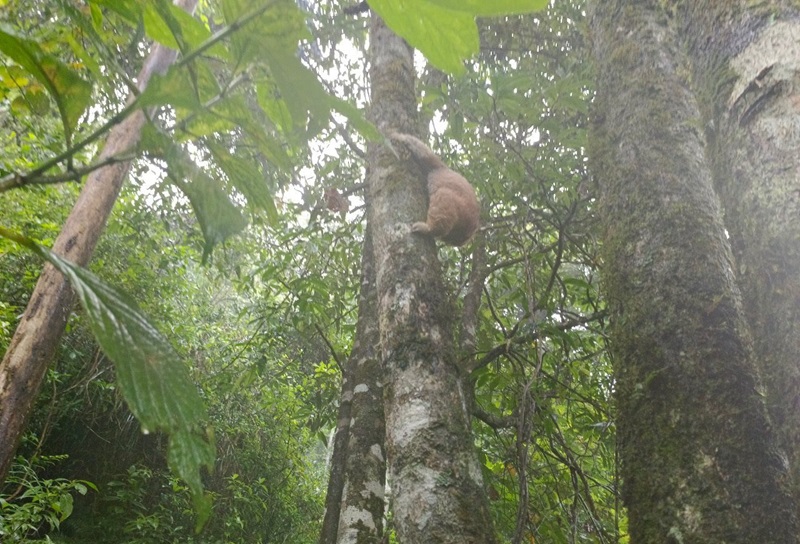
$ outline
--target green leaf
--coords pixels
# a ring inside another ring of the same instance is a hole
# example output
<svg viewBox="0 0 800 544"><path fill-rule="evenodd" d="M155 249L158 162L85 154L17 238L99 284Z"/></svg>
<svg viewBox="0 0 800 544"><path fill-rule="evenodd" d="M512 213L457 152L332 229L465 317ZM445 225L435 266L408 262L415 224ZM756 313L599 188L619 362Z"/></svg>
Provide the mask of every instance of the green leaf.
<svg viewBox="0 0 800 544"><path fill-rule="evenodd" d="M90 0L94 5L103 6L115 12L130 22L135 24L138 23L141 16L141 7L137 0Z"/></svg>
<svg viewBox="0 0 800 544"><path fill-rule="evenodd" d="M296 124L300 121L299 128L305 128L305 121L309 116L318 120L327 119L329 115L329 109L325 98L326 94L313 72L303 66L292 50L270 49L266 55L269 62L270 71L280 91L281 98L286 102L292 118Z"/></svg>
<svg viewBox="0 0 800 544"><path fill-rule="evenodd" d="M202 106L196 94L194 86L187 69L183 66L172 65L165 75L154 74L146 88L139 97L139 103L142 108L167 104L191 110L199 110Z"/></svg>
<svg viewBox="0 0 800 544"><path fill-rule="evenodd" d="M200 530L211 514L211 497L203 493L202 481L197 467L205 466L211 468L215 460L215 450L213 446L213 436L206 439L194 432L184 431L178 431L171 436L168 454L168 461L170 468L186 482L191 492L195 509L197 515L196 530Z"/></svg>
<svg viewBox="0 0 800 544"><path fill-rule="evenodd" d="M171 432L181 429L194 429L206 418L205 408L179 356L167 339L151 324L133 300L101 280L87 270L61 258L43 247L36 251L68 278L84 309L91 328L103 350L115 364L118 383L131 410L140 422L145 432L160 430Z"/></svg>
<svg viewBox="0 0 800 544"><path fill-rule="evenodd" d="M549 2L548 0L493 0L489 2L485 0L429 0L430 3L438 5L443 8L470 13L476 16L490 17L497 16L526 13L534 11L539 11L546 8Z"/></svg>
<svg viewBox="0 0 800 544"><path fill-rule="evenodd" d="M234 156L220 145L209 143L209 148L213 155L216 162L225 173L234 186L247 198L248 202L253 208L260 209L266 212L269 225L277 225L278 213L272 197L272 192L266 181L265 177L254 164L247 160L247 158Z"/></svg>
<svg viewBox="0 0 800 544"><path fill-rule="evenodd" d="M144 431L162 430L171 434L168 456L171 468L190 486L197 507L198 521L207 519L210 508L209 500L203 496L199 471L202 466L212 467L215 455L212 436L205 438L198 433L207 417L204 405L179 356L167 339L152 325L134 301L122 292L107 284L87 270L64 259L29 239L0 227L0 235L13 240L27 247L49 262L68 279L84 310L91 329L102 349L114 363L117 375L117 381L130 409L140 422ZM72 505L61 504L61 513L68 515Z"/></svg>
<svg viewBox="0 0 800 544"><path fill-rule="evenodd" d="M144 7L142 15L146 34L157 42L176 50L184 50L196 48L211 37L211 32L205 25L183 9L165 0L150 0Z"/></svg>
<svg viewBox="0 0 800 544"><path fill-rule="evenodd" d="M292 0L223 0L222 11L227 25L237 25L242 27L231 36L231 52L238 66L244 66L264 60L264 51L265 47L288 51L294 51L300 40L310 38L310 33L305 23L305 16Z"/></svg>
<svg viewBox="0 0 800 544"><path fill-rule="evenodd" d="M434 0L370 0L370 7L378 13L392 30L422 52L434 65L447 72L456 74L464 72L463 61L479 51L479 38L475 16L493 16L524 13L544 9L548 4L547 0Z"/></svg>
<svg viewBox="0 0 800 544"><path fill-rule="evenodd" d="M449 73L464 73L463 60L477 53L479 49L479 38L474 14L442 7L427 1L417 0L407 0L400 2L393 0L371 0L370 7L378 13L392 30L422 52L435 66Z"/></svg>
<svg viewBox="0 0 800 544"><path fill-rule="evenodd" d="M56 58L44 52L42 48L34 41L16 35L14 31L5 25L0 25L0 52L5 54L35 77L47 90L56 102L67 139L68 144L71 139L71 135L79 119L90 103L92 92L92 85Z"/></svg>
<svg viewBox="0 0 800 544"><path fill-rule="evenodd" d="M205 242L203 257L203 263L207 260L215 245L242 231L247 224L247 220L241 213L238 207L231 202L226 193L218 183L184 156L182 150L174 145L168 154L168 162L170 166L169 175L175 183L184 193L188 197L202 230Z"/></svg>

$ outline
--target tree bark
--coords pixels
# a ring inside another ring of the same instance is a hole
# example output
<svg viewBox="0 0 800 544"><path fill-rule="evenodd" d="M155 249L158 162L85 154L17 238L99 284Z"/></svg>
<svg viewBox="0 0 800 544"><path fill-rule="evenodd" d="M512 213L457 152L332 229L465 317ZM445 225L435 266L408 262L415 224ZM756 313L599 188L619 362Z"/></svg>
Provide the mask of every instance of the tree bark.
<svg viewBox="0 0 800 544"><path fill-rule="evenodd" d="M670 17L655 0L636 3L606 0L594 2L591 22L594 54L598 73L591 153L595 173L600 183L608 302L612 317L612 353L615 361L618 410L618 437L623 479L623 499L629 511L631 543L710 543L797 542L797 529L791 500L783 485L787 477L761 398L752 349L733 272L732 257L712 181L699 105L687 82L690 67L670 23Z"/></svg>
<svg viewBox="0 0 800 544"><path fill-rule="evenodd" d="M62 335L74 303L74 295L67 280L48 263L44 268L0 366L0 485L6 476L42 381ZM53 252L82 266L88 264L118 195L129 168L130 162L111 164L92 172L53 246ZM112 129L97 160L101 161L131 149L137 145L145 119L144 111L138 110ZM154 73L164 73L177 57L177 52L161 45L155 45L138 76L137 84L140 91L144 89ZM194 10L197 0L177 0L175 4L190 12Z"/></svg>
<svg viewBox="0 0 800 544"><path fill-rule="evenodd" d="M383 535L384 502L386 473L385 422L383 399L383 370L380 359L380 333L378 323L377 292L371 229L368 224L365 236L358 324L351 363L353 367L353 397L349 433L348 454L346 459L344 488L338 530L338 544L363 544L380 542Z"/></svg>
<svg viewBox="0 0 800 544"><path fill-rule="evenodd" d="M385 458L385 427L383 405L383 375L379 357L379 337L375 278L371 230L368 224L362 251L362 271L356 332L352 350L344 371L339 417L334 443L329 483L326 498L326 511L319 544L354 543L378 543L383 535L383 527L386 463Z"/></svg>
<svg viewBox="0 0 800 544"><path fill-rule="evenodd" d="M368 148L368 187L371 204L368 217L374 233L381 349L384 366L387 449L394 522L398 541L404 544L427 543L496 543L471 432L468 406L453 344L452 307L444 286L433 240L411 234L410 224L425 219L427 194L424 182L407 154L401 160L382 142ZM415 132L416 104L412 50L373 14L370 35L371 118L381 131Z"/></svg>
<svg viewBox="0 0 800 544"><path fill-rule="evenodd" d="M776 2L757 4L703 1L691 4L684 16L699 96L703 97L704 123L713 137L714 180L726 212L726 226L730 233L747 316L753 335L757 362L766 387L769 412L788 456L793 476L795 498L800 502L800 361L800 195L798 184L800 167L800 45L797 40L800 30L796 10L788 12Z"/></svg>

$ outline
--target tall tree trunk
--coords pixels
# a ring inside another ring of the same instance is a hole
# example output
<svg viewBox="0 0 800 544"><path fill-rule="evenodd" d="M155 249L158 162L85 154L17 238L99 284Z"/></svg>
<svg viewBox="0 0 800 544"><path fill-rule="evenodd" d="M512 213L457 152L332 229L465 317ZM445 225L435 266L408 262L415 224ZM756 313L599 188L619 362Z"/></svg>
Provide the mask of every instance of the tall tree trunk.
<svg viewBox="0 0 800 544"><path fill-rule="evenodd" d="M368 219L373 227L382 357L384 365L387 449L395 528L399 542L406 544L431 543L496 543L470 427L468 408L454 350L451 304L446 295L434 241L410 234L410 223L425 218L426 204L425 184L410 160L400 161L385 144L371 144L368 151L368 187L371 203ZM389 30L377 16L373 15L370 33L371 119L383 131L415 132L416 104L412 50Z"/></svg>
<svg viewBox="0 0 800 544"><path fill-rule="evenodd" d="M338 530L338 543L378 543L383 535L383 527L386 468L385 439L385 422L383 400L383 370L380 359L380 333L378 323L377 292L371 227L367 225L363 251L361 289L357 330L351 361L353 381L353 395L344 486Z"/></svg>
<svg viewBox="0 0 800 544"><path fill-rule="evenodd" d="M344 372L338 424L335 437L331 471L326 499L326 512L319 544L380 542L383 532L385 476L386 472L385 451L385 429L383 403L383 374L379 356L379 336L374 261L371 228L367 225L362 252L362 270L356 331L353 347Z"/></svg>
<svg viewBox="0 0 800 544"><path fill-rule="evenodd" d="M601 185L601 211L605 232L604 242L606 287L612 317L612 351L616 365L618 412L618 435L623 477L623 499L628 508L631 543L712 543L797 542L797 531L791 498L782 486L787 474L776 448L758 385L752 350L733 273L731 255L711 179L698 104L687 83L688 63L669 25L670 18L657 1L633 2L605 0L594 2L591 26L598 79L592 154L596 175Z"/></svg>
<svg viewBox="0 0 800 544"><path fill-rule="evenodd" d="M685 15L696 83L703 98L704 124L712 133L715 183L726 211L726 225L730 233L747 316L753 333L756 357L767 391L768 409L790 460L796 499L800 498L800 326L800 51L797 10L787 14L775 1L760 4L704 1L687 4L692 8Z"/></svg>
<svg viewBox="0 0 800 544"><path fill-rule="evenodd" d="M48 263L44 268L0 366L0 485L6 476L46 370L52 359L74 303L74 295L67 280ZM118 195L131 163L125 162L107 166L92 172L53 246L55 253L82 266L88 264ZM143 111L137 111L111 130L98 160L117 155L133 148L137 145L145 119ZM161 45L155 45L138 76L137 84L140 91L144 89L153 73L163 73L176 60L177 52ZM175 4L190 12L194 10L198 0L177 0Z"/></svg>

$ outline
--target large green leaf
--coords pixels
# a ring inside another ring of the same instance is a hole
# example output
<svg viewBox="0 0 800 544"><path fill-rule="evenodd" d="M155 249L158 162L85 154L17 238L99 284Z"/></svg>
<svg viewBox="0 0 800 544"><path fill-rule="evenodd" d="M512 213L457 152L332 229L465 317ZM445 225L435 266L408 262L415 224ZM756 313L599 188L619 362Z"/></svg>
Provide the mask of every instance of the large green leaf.
<svg viewBox="0 0 800 544"><path fill-rule="evenodd" d="M87 270L61 258L43 247L38 246L37 252L68 278L85 311L91 328L103 350L115 364L119 385L131 410L141 423L144 431L162 430L172 432L181 429L196 429L206 418L206 411L195 386L189 378L186 368L171 344L149 321L134 301L122 292L105 283Z"/></svg>
<svg viewBox="0 0 800 544"><path fill-rule="evenodd" d="M156 430L168 432L171 436L168 457L171 467L189 486L197 506L199 520L204 521L208 516L199 473L202 466L211 467L216 456L212 438L199 434L207 417L204 405L180 357L170 343L150 322L134 301L125 294L104 282L89 271L64 259L29 239L0 227L0 236L12 239L27 247L49 262L68 279L84 310L91 329L102 349L114 363L119 386L130 409L140 422L145 433Z"/></svg>
<svg viewBox="0 0 800 544"><path fill-rule="evenodd" d="M541 10L547 7L549 0L493 0L489 1L483 0L428 0L430 3L438 5L444 8L466 12L474 15L487 17L526 13Z"/></svg>
<svg viewBox="0 0 800 544"><path fill-rule="evenodd" d="M195 91L195 87L187 69L183 66L172 65L165 75L156 74L153 75L148 85L139 97L139 103L142 108L167 104L191 110L198 110L202 107Z"/></svg>
<svg viewBox="0 0 800 544"><path fill-rule="evenodd" d="M371 0L370 5L393 31L404 38L413 46L421 51L434 65L447 72L454 73L464 73L463 60L477 53L479 49L479 37L474 14L442 7L434 3L421 0Z"/></svg>
<svg viewBox="0 0 800 544"><path fill-rule="evenodd" d="M264 43L266 39L279 44L279 49L294 51L300 39L310 39L310 34L305 22L305 16L293 0L222 0L222 11L226 22L230 27L235 25L241 27L231 36L231 49L232 55L239 66L246 66L264 58Z"/></svg>
<svg viewBox="0 0 800 544"><path fill-rule="evenodd" d="M143 4L143 21L145 31L150 38L173 49L182 50L186 48L193 49L211 37L211 33L205 25L188 13L168 0L150 0Z"/></svg>
<svg viewBox="0 0 800 544"><path fill-rule="evenodd" d="M464 72L463 60L477 53L479 48L479 38L475 16L496 16L541 10L547 6L548 0L370 0L370 7L377 12L391 29L420 51L435 65L445 71L452 73L460 73Z"/></svg>
<svg viewBox="0 0 800 544"><path fill-rule="evenodd" d="M105 7L112 10L126 19L130 22L136 24L141 16L141 6L137 0L90 0L91 4Z"/></svg>
<svg viewBox="0 0 800 544"><path fill-rule="evenodd" d="M11 28L5 25L0 25L0 51L6 55L30 73L46 88L57 104L68 143L71 139L71 135L79 119L90 103L92 92L92 85L78 74L52 55L46 53L37 42L17 35Z"/></svg>

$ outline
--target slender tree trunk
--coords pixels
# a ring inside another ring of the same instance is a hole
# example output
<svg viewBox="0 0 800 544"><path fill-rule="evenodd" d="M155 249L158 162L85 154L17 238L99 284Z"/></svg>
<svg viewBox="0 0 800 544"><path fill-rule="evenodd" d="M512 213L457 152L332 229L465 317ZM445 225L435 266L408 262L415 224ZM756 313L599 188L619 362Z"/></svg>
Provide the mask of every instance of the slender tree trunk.
<svg viewBox="0 0 800 544"><path fill-rule="evenodd" d="M410 159L399 160L385 144L370 144L368 186L371 203L369 217L374 236L382 358L384 363L387 449L394 519L398 540L404 544L459 543L491 544L496 541L471 433L467 402L453 344L452 308L444 287L434 241L410 234L410 223L424 219L426 210L426 186ZM370 37L371 119L382 131L415 132L416 104L412 50L388 29L377 16L373 15Z"/></svg>
<svg viewBox="0 0 800 544"><path fill-rule="evenodd" d="M378 322L377 293L371 228L368 224L365 236L358 324L351 362L353 369L353 395L349 435L348 453L346 459L344 489L338 528L338 543L379 543L383 533L384 504L386 469L385 438L385 422L383 400L383 370L380 359L380 334Z"/></svg>
<svg viewBox="0 0 800 544"><path fill-rule="evenodd" d="M788 12L776 2L748 3L703 1L687 4L692 8L684 14L696 82L703 98L704 124L712 135L715 183L726 211L726 225L730 233L746 311L754 338L756 357L766 387L769 411L789 458L797 500L800 481L800 44L800 24L797 9Z"/></svg>
<svg viewBox="0 0 800 544"><path fill-rule="evenodd" d="M354 543L378 543L383 533L385 475L386 471L385 452L385 429L383 405L383 375L379 357L379 336L373 250L371 230L368 224L362 251L362 269L357 327L353 347L344 372L338 424L335 437L331 471L326 499L326 511L319 544Z"/></svg>
<svg viewBox="0 0 800 544"><path fill-rule="evenodd" d="M601 185L601 211L605 232L604 240L606 288L612 317L612 350L616 365L618 412L618 436L623 478L623 498L628 509L631 543L796 543L797 529L791 500L783 485L787 476L767 418L732 267L732 258L712 184L702 120L696 98L688 88L689 63L669 26L670 18L657 1L632 2L605 0L594 2L591 26L598 79L592 150L595 173Z"/></svg>
<svg viewBox="0 0 800 544"><path fill-rule="evenodd" d="M52 359L74 303L74 295L66 279L49 264L44 268L24 313L0 365L0 485L6 476L46 370ZM53 247L55 253L83 266L88 264L131 164L126 162L103 167L90 174L81 193ZM143 111L137 111L111 130L98 160L117 155L133 148L137 145L145 119ZM154 73L163 73L176 59L178 53L160 45L155 45L137 78L138 89L143 90ZM197 0L179 0L175 3L190 12L194 10Z"/></svg>
<svg viewBox="0 0 800 544"><path fill-rule="evenodd" d="M319 544L336 544L345 479L345 473L348 453L349 431L351 419L353 392L353 379L349 360L342 370L342 381L337 420L337 425L334 436L328 483L325 499L325 513L320 534ZM354 347L351 357L356 352Z"/></svg>

